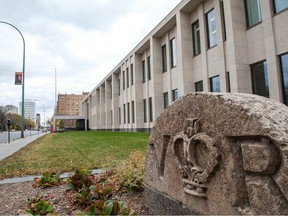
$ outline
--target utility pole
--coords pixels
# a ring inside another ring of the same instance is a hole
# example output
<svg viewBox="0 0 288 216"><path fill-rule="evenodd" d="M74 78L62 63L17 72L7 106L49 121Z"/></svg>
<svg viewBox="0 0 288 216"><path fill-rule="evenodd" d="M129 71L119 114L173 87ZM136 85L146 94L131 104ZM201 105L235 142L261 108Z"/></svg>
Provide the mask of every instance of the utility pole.
<svg viewBox="0 0 288 216"><path fill-rule="evenodd" d="M1 21L0 19L0 23L6 24L12 27L18 31L22 38L23 42L23 60L22 77L22 105L21 112L22 110L21 115L21 138L24 138L24 117L25 119L24 114L24 88L25 84L24 86L25 76L25 41L23 36L19 29L13 25L7 22Z"/></svg>

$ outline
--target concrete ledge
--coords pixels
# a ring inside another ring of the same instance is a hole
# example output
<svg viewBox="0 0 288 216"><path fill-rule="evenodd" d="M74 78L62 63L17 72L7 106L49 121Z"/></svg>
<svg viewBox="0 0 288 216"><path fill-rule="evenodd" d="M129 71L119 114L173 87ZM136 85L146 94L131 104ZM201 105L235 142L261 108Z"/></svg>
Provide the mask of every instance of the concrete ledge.
<svg viewBox="0 0 288 216"><path fill-rule="evenodd" d="M199 215L201 214L196 211L191 209L177 201L166 195L146 185L145 186L145 191L144 189L145 199L145 207L149 210L149 214L156 215Z"/></svg>

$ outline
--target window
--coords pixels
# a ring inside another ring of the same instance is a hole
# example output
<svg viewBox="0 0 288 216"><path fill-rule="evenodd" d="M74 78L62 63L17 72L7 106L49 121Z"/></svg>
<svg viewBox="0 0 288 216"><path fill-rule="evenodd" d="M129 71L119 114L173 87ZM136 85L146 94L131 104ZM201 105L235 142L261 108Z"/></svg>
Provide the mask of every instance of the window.
<svg viewBox="0 0 288 216"><path fill-rule="evenodd" d="M196 82L195 85L195 91L198 92L203 92L203 81L198 81L200 82Z"/></svg>
<svg viewBox="0 0 288 216"><path fill-rule="evenodd" d="M146 103L146 99L144 99L143 102L144 118L144 123L148 122L147 121L147 112Z"/></svg>
<svg viewBox="0 0 288 216"><path fill-rule="evenodd" d="M151 56L147 57L147 62L148 66L147 64L148 69L147 67L148 71L148 80L151 80L151 66L150 57Z"/></svg>
<svg viewBox="0 0 288 216"><path fill-rule="evenodd" d="M126 122L126 108L124 103L123 108L123 113L124 125Z"/></svg>
<svg viewBox="0 0 288 216"><path fill-rule="evenodd" d="M113 110L111 110L110 113L111 119L110 124L113 125Z"/></svg>
<svg viewBox="0 0 288 216"><path fill-rule="evenodd" d="M209 48L213 47L217 45L217 37L216 32L217 34L216 27L216 21L215 10L213 9L206 14L207 30L208 42L208 46Z"/></svg>
<svg viewBox="0 0 288 216"><path fill-rule="evenodd" d="M123 71L123 90L125 90L125 71Z"/></svg>
<svg viewBox="0 0 288 216"><path fill-rule="evenodd" d="M164 109L168 107L169 105L169 99L168 92L164 92L166 93L163 93L164 103Z"/></svg>
<svg viewBox="0 0 288 216"><path fill-rule="evenodd" d="M126 81L127 85L127 89L129 86L129 68L126 69L126 73L127 83Z"/></svg>
<svg viewBox="0 0 288 216"><path fill-rule="evenodd" d="M231 92L230 80L230 76L229 72L226 72L226 86L227 92Z"/></svg>
<svg viewBox="0 0 288 216"><path fill-rule="evenodd" d="M200 38L200 33L199 20L198 20L192 24L192 28L193 44L193 52L194 56L199 55L201 53Z"/></svg>
<svg viewBox="0 0 288 216"><path fill-rule="evenodd" d="M260 0L245 0L245 4L246 16L247 27L251 27L257 24L262 21L261 11L260 4Z"/></svg>
<svg viewBox="0 0 288 216"><path fill-rule="evenodd" d="M134 85L134 75L133 64L131 64L130 68L130 72L131 78L130 76L131 80L131 86Z"/></svg>
<svg viewBox="0 0 288 216"><path fill-rule="evenodd" d="M267 66L266 61L264 61L251 65L252 81L253 90L253 94L256 94L262 96L269 97L269 88L268 79Z"/></svg>
<svg viewBox="0 0 288 216"><path fill-rule="evenodd" d="M152 122L153 122L153 110L152 97L150 97L149 100L149 121Z"/></svg>
<svg viewBox="0 0 288 216"><path fill-rule="evenodd" d="M121 110L120 106L118 110L119 114L119 126L121 123Z"/></svg>
<svg viewBox="0 0 288 216"><path fill-rule="evenodd" d="M220 3L221 20L222 20L223 27L222 32L223 30L223 41L226 41L226 25L225 18L224 5L224 1L222 0L220 2Z"/></svg>
<svg viewBox="0 0 288 216"><path fill-rule="evenodd" d="M288 8L288 1L286 0L273 0L274 6L274 13L278 13Z"/></svg>
<svg viewBox="0 0 288 216"><path fill-rule="evenodd" d="M118 81L118 93L120 96L120 83L121 83L119 78Z"/></svg>
<svg viewBox="0 0 288 216"><path fill-rule="evenodd" d="M129 125L130 121L130 103L127 103L127 113L128 121L127 119Z"/></svg>
<svg viewBox="0 0 288 216"><path fill-rule="evenodd" d="M163 74L165 72L167 72L167 54L166 45L163 45L162 48L162 70Z"/></svg>
<svg viewBox="0 0 288 216"><path fill-rule="evenodd" d="M220 92L220 79L219 75L211 78L210 79L210 88L211 92Z"/></svg>
<svg viewBox="0 0 288 216"><path fill-rule="evenodd" d="M174 101L178 99L178 89L174 89L173 91L172 89L172 101Z"/></svg>
<svg viewBox="0 0 288 216"><path fill-rule="evenodd" d="M287 106L288 104L288 52L287 54L281 55L280 58L281 70L282 76L283 90L284 102Z"/></svg>
<svg viewBox="0 0 288 216"><path fill-rule="evenodd" d="M143 83L147 82L146 81L146 77L145 66L145 60L143 60L142 63L142 71Z"/></svg>
<svg viewBox="0 0 288 216"><path fill-rule="evenodd" d="M177 59L176 44L176 40L174 36L173 40L172 38L170 42L171 58L171 65L172 69L174 67L176 67L177 63Z"/></svg>
<svg viewBox="0 0 288 216"><path fill-rule="evenodd" d="M131 105L132 107L132 123L135 123L135 107L134 102L133 100Z"/></svg>

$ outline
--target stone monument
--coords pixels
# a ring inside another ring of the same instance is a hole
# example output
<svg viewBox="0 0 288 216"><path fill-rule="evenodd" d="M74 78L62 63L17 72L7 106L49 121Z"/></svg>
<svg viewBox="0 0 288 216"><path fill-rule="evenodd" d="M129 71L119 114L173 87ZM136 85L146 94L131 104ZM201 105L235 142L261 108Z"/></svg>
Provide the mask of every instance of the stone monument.
<svg viewBox="0 0 288 216"><path fill-rule="evenodd" d="M288 214L288 109L285 105L270 99L250 94L193 93L180 98L168 107L159 117L156 121L147 145L147 149L144 180L145 186L145 204L151 214L227 214L231 215L248 214Z"/></svg>

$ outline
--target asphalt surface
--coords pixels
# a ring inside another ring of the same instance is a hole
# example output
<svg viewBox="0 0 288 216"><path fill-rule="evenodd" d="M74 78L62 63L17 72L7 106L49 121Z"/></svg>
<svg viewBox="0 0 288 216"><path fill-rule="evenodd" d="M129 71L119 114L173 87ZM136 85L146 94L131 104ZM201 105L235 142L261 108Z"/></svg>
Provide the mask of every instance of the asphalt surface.
<svg viewBox="0 0 288 216"><path fill-rule="evenodd" d="M28 131L29 133L29 137L27 134L26 138L24 133L24 138L20 138L12 141L9 143L0 143L0 160L1 160L11 155L15 152L19 150L40 137L48 133L42 133L40 131L38 135L38 131L36 135L32 135L32 132L30 137L30 132ZM7 134L6 135L7 137Z"/></svg>
<svg viewBox="0 0 288 216"><path fill-rule="evenodd" d="M11 142L20 138L21 138L21 131L10 131L10 142ZM0 134L0 144L3 143L7 143L8 141L8 132L6 131L1 133ZM24 137L32 136L41 134L43 132L39 131L35 131L31 130L32 131L24 131Z"/></svg>

